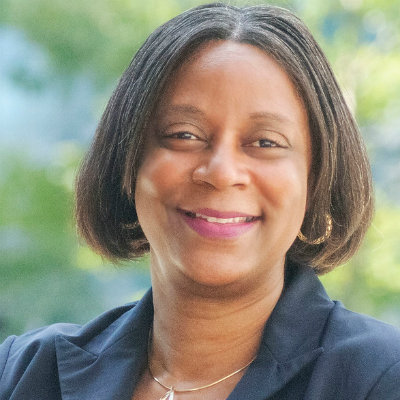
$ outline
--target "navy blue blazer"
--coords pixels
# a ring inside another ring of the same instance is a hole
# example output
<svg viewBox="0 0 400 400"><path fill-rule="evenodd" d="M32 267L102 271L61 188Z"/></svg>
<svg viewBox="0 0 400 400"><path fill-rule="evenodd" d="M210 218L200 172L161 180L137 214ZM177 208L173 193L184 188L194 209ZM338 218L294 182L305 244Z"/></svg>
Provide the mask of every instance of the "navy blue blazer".
<svg viewBox="0 0 400 400"><path fill-rule="evenodd" d="M331 301L313 271L307 267L289 266L286 274L284 291L266 325L258 355L227 400L362 400L400 400L400 331L393 327L368 317L348 311L338 302ZM140 302L111 310L85 325L59 324L27 333L19 337L9 337L0 348L0 400L131 400L136 383L146 362L147 339L153 316L152 294L150 290Z"/></svg>

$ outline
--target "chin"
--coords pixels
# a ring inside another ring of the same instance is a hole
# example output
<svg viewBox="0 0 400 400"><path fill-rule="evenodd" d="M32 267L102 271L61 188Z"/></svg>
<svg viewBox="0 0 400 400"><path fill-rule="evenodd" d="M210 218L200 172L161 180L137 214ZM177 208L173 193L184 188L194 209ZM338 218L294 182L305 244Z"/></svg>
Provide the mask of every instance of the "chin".
<svg viewBox="0 0 400 400"><path fill-rule="evenodd" d="M248 277L254 275L257 271L260 272L260 268L255 261L250 263L247 256L246 262L238 262L238 259L245 259L232 255L226 256L220 254L211 256L208 258L203 255L200 257L192 253L190 259L187 257L181 260L181 271L183 275L196 284L211 288L222 288L233 285L236 285L246 281Z"/></svg>

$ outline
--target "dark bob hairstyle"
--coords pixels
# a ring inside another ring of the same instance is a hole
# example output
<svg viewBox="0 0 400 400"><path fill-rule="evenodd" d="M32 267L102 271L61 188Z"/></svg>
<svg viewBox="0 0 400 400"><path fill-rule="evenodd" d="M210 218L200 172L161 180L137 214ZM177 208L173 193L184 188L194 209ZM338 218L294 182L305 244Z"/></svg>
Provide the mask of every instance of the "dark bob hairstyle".
<svg viewBox="0 0 400 400"><path fill-rule="evenodd" d="M152 33L141 47L124 73L104 112L91 147L84 160L77 179L76 196L76 212L78 228L85 241L98 253L114 261L139 257L149 250L150 246L137 221L134 196L136 175L141 163L148 125L160 98L173 73L204 44L210 41L231 41L253 45L275 59L291 79L304 103L308 115L312 146L312 163L308 197L308 207L301 230L310 241L325 234L327 222L326 216L330 215L333 223L331 237L321 244L308 244L296 239L287 253L288 260L309 264L319 273L324 273L349 259L356 253L371 222L373 214L373 200L370 168L364 145L356 123L348 108L329 64L320 48L303 22L288 10L268 5L237 7L220 3L213 3L191 9L167 22Z"/></svg>

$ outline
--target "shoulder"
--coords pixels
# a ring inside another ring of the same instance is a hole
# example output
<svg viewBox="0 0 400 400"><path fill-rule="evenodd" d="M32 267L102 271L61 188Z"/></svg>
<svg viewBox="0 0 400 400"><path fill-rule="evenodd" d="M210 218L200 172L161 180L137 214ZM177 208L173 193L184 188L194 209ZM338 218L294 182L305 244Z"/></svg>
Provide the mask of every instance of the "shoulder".
<svg viewBox="0 0 400 400"><path fill-rule="evenodd" d="M331 377L328 386L332 386L332 392L342 390L348 394L351 399L383 399L388 400L400 398L400 389L398 389L398 383L400 379L400 329L365 315L359 314L346 309L337 301L329 316L321 342L321 346L324 350L317 369L320 375L319 379L326 381L326 376Z"/></svg>
<svg viewBox="0 0 400 400"><path fill-rule="evenodd" d="M324 346L330 351L342 351L352 353L368 358L373 358L379 355L381 359L386 358L393 361L400 360L400 329L371 317L353 312L344 308L340 302L336 302L332 310L326 328L324 338Z"/></svg>
<svg viewBox="0 0 400 400"><path fill-rule="evenodd" d="M94 319L85 325L62 323L55 324L28 332L19 336L12 336L6 339L4 343L0 346L0 365L4 362L4 358L10 355L28 353L32 355L38 352L51 350L54 346L55 337L60 336L64 336L77 339L81 338L88 341L111 326L119 322L123 324L123 316L136 305L136 302L115 308L104 313ZM1 367L0 369L0 377L1 375Z"/></svg>
<svg viewBox="0 0 400 400"><path fill-rule="evenodd" d="M8 399L7 390L12 391L18 384L23 377L27 376L27 371L35 370L34 378L46 383L48 388L56 385L57 378L55 375L57 370L56 347L56 339L61 336L67 338L80 342L89 342L94 338L111 327L115 329L123 323L124 315L136 305L133 303L125 306L116 308L105 313L83 326L74 324L56 324L28 332L20 336L12 336L6 339L0 347L0 399Z"/></svg>

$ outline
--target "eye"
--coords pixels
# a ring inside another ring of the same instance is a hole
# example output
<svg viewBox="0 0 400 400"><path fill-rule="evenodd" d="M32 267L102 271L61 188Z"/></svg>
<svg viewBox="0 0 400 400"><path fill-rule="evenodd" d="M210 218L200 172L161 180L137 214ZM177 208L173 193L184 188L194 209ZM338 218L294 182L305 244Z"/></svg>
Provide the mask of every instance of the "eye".
<svg viewBox="0 0 400 400"><path fill-rule="evenodd" d="M260 139L262 140L258 140L249 144L249 146L254 147L268 148L271 147L281 147L277 142L267 139Z"/></svg>
<svg viewBox="0 0 400 400"><path fill-rule="evenodd" d="M261 140L254 141L250 143L247 145L248 147L265 148L285 148L288 146L283 143L277 140L265 139L259 139Z"/></svg>
<svg viewBox="0 0 400 400"><path fill-rule="evenodd" d="M199 135L186 130L171 132L165 132L160 138L160 144L164 147L176 151L196 151L202 149L207 143L202 136Z"/></svg>
<svg viewBox="0 0 400 400"><path fill-rule="evenodd" d="M165 137L173 139L190 140L195 140L199 139L197 136L192 133L185 131L181 131L183 132L178 132L170 134Z"/></svg>

